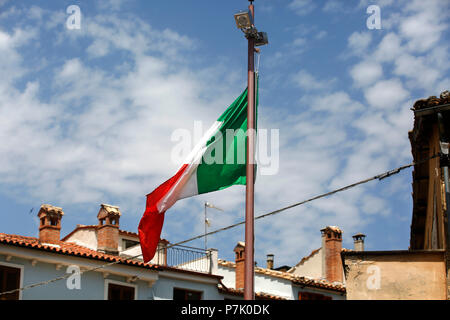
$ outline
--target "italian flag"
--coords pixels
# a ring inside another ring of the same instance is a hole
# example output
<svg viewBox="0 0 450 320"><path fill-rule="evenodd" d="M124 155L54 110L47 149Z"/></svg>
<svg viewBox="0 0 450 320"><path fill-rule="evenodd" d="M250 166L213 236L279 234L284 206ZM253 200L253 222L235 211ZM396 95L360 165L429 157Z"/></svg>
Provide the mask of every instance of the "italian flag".
<svg viewBox="0 0 450 320"><path fill-rule="evenodd" d="M248 98L246 89L225 111L206 132L176 173L147 196L146 209L140 221L138 228L142 253L144 262L148 262L154 257L160 237L166 211L175 204L178 200L200 194L221 190L234 185L246 185L246 154L247 112ZM256 87L255 110L258 104L258 86Z"/></svg>

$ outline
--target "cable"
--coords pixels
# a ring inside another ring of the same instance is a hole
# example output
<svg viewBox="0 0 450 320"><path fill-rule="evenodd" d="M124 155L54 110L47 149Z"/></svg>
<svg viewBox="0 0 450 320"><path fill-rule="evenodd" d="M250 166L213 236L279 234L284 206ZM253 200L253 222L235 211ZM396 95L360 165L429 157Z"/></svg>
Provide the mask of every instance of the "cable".
<svg viewBox="0 0 450 320"><path fill-rule="evenodd" d="M71 276L75 274L73 273L69 273L62 276L56 278L41 282L29 285L16 289L4 292L0 292L0 296L9 294L14 293L18 291L22 291L33 288L39 286L49 284L56 281L63 280L70 277ZM108 266L116 264L122 262L120 261L116 261L110 263L95 267L84 270L79 272L79 275L84 274L82 273L93 271L104 268ZM139 254L138 256L132 258L136 258L140 256Z"/></svg>
<svg viewBox="0 0 450 320"><path fill-rule="evenodd" d="M261 219L284 211L304 204L312 201L332 195L352 188L357 186L377 179L381 181L381 180L391 176L398 173L403 170L415 165L428 161L439 156L439 153L421 161L408 164L372 177L343 187L308 199L273 211L268 213L257 216L253 219L256 220ZM236 227L240 225L245 224L245 221L242 221L235 224L224 227L210 232L206 234L201 235L182 241L167 247L168 248L202 238L202 237L207 236Z"/></svg>
<svg viewBox="0 0 450 320"><path fill-rule="evenodd" d="M397 168L357 182L326 193L321 194L313 197L273 211L255 217L254 220L265 218L304 204L325 197L344 191L373 180L382 180L395 174L397 174L403 170L408 168L428 161L441 155L440 154L436 154L419 162L414 162ZM175 246L178 246L182 244L224 231L231 229L240 225L245 224L245 220L204 234L172 244L157 250L165 250ZM73 275L73 272L65 275L49 280L33 284L23 287L5 292L1 292L0 296L17 292L17 291L21 291L35 287L52 283L69 277ZM104 268L112 265L121 263L123 261L116 261L110 263L84 270L79 273L80 275L84 273ZM129 257L124 259L134 259L143 255L141 254Z"/></svg>

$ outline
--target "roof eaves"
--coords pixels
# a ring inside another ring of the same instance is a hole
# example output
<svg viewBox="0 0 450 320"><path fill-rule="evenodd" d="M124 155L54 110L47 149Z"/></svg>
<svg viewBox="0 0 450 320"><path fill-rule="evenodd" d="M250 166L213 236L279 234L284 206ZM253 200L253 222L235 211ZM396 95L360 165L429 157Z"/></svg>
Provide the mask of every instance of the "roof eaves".
<svg viewBox="0 0 450 320"><path fill-rule="evenodd" d="M129 259L102 253L70 243L61 242L59 247L53 245L43 244L36 238L19 236L4 234L0 234L0 243L16 246L40 250L60 254L73 256L86 258L108 262L116 262L120 264L133 266L156 270L160 270L160 265L147 264L140 261ZM14 240L14 236L19 238L15 239Z"/></svg>

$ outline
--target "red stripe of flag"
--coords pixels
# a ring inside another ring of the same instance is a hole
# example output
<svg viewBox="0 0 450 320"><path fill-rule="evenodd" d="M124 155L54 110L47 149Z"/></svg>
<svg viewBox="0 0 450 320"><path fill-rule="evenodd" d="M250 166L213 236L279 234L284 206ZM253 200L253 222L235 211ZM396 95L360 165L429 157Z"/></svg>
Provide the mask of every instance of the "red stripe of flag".
<svg viewBox="0 0 450 320"><path fill-rule="evenodd" d="M140 221L138 229L141 249L142 250L143 258L145 263L151 260L154 256L159 242L164 219L165 211L159 212L157 205L160 200L172 189L188 166L188 164L184 164L174 176L162 184L151 193L147 195L146 209L143 216Z"/></svg>

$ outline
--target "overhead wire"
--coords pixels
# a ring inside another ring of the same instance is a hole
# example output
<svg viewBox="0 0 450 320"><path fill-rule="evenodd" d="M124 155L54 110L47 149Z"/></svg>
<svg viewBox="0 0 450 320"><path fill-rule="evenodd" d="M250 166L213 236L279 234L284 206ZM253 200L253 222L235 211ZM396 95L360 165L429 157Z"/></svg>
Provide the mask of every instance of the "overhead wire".
<svg viewBox="0 0 450 320"><path fill-rule="evenodd" d="M440 152L418 162L413 162L368 178L322 194L310 198L270 212L254 217L254 220L257 220L272 216L285 211L322 198L353 188L359 185L367 183L374 180L378 180L380 181L399 173L403 170L416 165L423 163L440 156ZM170 244L163 248L157 250L166 250L172 247L178 246L195 240L237 227L238 226L245 224L245 220L240 222L217 229L213 231L196 236L173 244ZM51 279L4 292L0 292L0 296L17 292L48 284L68 278L74 274L69 272L68 274ZM113 265L122 263L124 261L119 260L80 271L79 275L88 272L99 270ZM132 260L142 256L142 252L141 254L123 258L127 260Z"/></svg>

